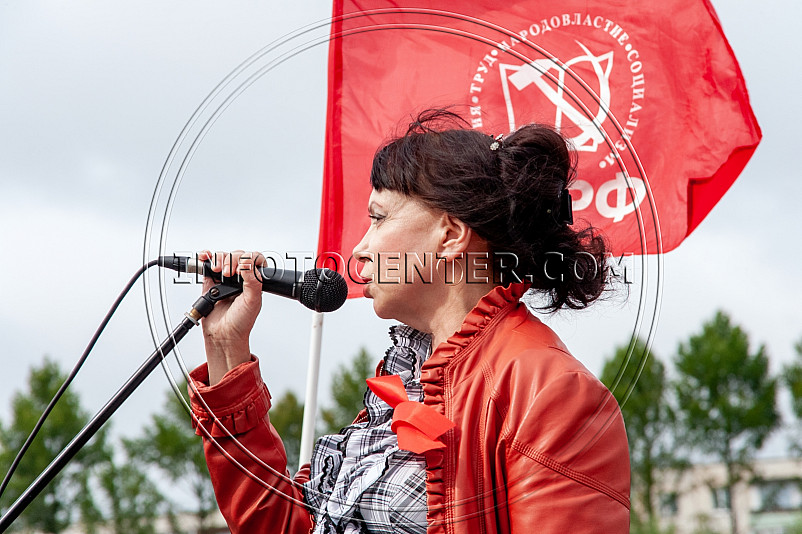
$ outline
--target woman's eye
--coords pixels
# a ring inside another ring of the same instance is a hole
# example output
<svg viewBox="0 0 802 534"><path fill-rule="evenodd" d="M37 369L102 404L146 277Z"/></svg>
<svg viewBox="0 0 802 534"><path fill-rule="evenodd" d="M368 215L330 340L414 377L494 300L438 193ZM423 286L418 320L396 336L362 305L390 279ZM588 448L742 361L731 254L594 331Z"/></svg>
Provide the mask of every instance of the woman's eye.
<svg viewBox="0 0 802 534"><path fill-rule="evenodd" d="M373 223L377 223L384 219L386 217L382 215L379 215L369 214L369 217Z"/></svg>

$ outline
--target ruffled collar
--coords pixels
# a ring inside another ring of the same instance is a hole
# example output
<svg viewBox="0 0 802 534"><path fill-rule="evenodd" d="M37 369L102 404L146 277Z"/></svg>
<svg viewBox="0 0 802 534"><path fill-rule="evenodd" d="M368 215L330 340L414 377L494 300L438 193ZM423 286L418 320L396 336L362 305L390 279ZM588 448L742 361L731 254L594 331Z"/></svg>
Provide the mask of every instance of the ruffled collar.
<svg viewBox="0 0 802 534"><path fill-rule="evenodd" d="M507 286L496 286L483 296L465 318L459 330L452 335L435 349L430 359L439 359L446 355L452 355L469 345L499 314L504 309L513 306L517 306L521 298L530 287L529 283L513 283Z"/></svg>

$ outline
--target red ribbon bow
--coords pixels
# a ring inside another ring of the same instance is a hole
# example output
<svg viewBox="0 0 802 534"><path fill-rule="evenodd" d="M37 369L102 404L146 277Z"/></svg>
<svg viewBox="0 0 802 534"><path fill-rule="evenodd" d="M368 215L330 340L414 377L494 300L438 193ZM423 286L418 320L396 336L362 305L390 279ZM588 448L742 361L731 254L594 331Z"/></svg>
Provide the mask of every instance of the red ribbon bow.
<svg viewBox="0 0 802 534"><path fill-rule="evenodd" d="M391 428L397 435L399 448L420 454L433 449L444 448L445 444L436 438L457 425L430 406L409 400L401 378L397 374L366 379L368 387L380 398L389 404L394 410Z"/></svg>

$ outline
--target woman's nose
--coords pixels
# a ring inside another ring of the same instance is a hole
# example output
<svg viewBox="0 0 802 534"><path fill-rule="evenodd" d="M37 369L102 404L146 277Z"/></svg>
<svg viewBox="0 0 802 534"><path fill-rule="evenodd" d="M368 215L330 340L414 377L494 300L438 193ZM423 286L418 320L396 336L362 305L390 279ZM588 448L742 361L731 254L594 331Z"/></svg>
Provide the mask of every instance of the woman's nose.
<svg viewBox="0 0 802 534"><path fill-rule="evenodd" d="M368 252L368 233L367 231L360 241L354 248L352 251L352 256L360 262L364 262L370 259L370 256Z"/></svg>

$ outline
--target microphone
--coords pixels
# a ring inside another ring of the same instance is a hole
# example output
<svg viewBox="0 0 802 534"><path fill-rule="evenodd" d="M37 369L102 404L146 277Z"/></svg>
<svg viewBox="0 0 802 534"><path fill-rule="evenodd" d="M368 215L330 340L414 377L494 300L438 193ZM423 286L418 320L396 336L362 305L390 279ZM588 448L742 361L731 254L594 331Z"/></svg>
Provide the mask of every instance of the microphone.
<svg viewBox="0 0 802 534"><path fill-rule="evenodd" d="M255 276L262 282L262 291L297 300L306 307L318 312L330 312L339 309L346 300L348 291L345 279L338 273L329 269L311 269L303 273L275 268L259 267ZM157 265L180 272L200 274L226 284L241 287L242 281L239 276L222 278L221 273L213 271L209 260L202 262L189 257L177 256L160 256Z"/></svg>

